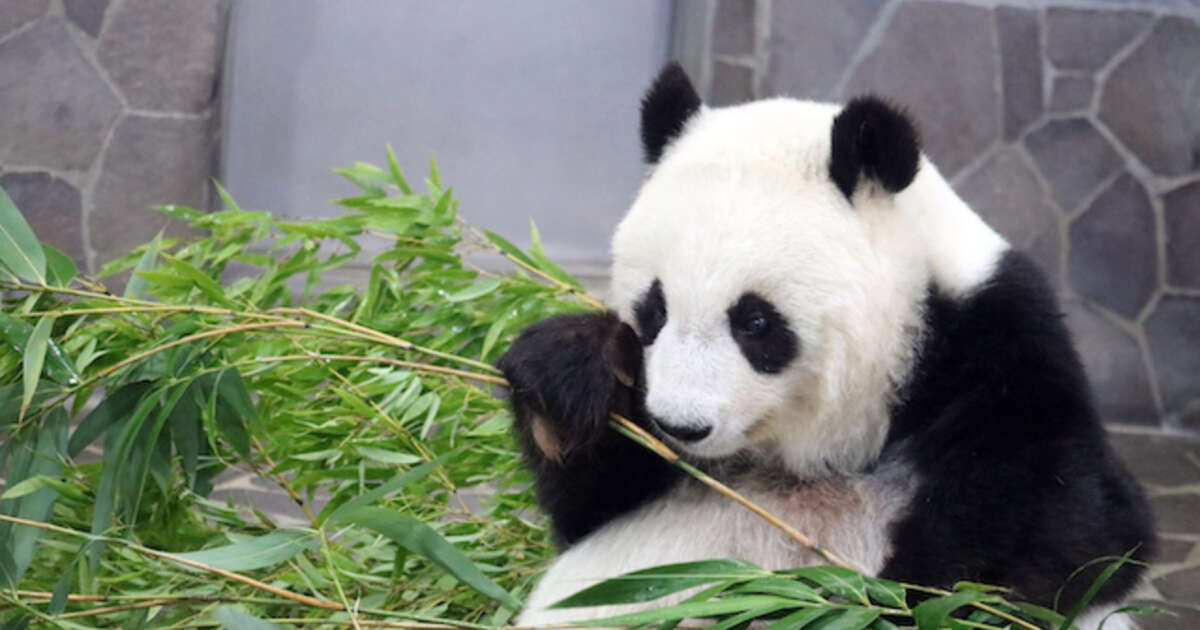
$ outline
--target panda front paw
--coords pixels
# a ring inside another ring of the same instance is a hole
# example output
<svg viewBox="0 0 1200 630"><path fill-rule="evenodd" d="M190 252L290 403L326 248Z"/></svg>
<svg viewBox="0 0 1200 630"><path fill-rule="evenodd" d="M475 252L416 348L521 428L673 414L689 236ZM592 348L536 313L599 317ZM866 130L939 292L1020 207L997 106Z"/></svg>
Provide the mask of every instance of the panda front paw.
<svg viewBox="0 0 1200 630"><path fill-rule="evenodd" d="M561 462L572 455L587 451L608 434L607 422L612 412L629 415L633 409L636 383L642 370L642 347L636 332L611 312L556 316L530 326L517 339L498 363L510 384L510 398L515 418L514 427L528 455Z"/></svg>

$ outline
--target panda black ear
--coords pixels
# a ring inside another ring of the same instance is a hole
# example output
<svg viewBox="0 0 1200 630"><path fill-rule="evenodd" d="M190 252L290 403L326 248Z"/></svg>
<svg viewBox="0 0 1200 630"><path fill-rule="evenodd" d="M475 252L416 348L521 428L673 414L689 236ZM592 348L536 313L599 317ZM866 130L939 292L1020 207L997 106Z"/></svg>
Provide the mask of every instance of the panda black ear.
<svg viewBox="0 0 1200 630"><path fill-rule="evenodd" d="M687 75L678 62L671 61L662 69L642 100L641 107L641 135L645 161L649 164L654 164L660 159L667 144L681 133L687 120L699 110L702 102Z"/></svg>
<svg viewBox="0 0 1200 630"><path fill-rule="evenodd" d="M857 186L860 176L876 181L886 192L897 193L907 187L914 180L919 164L919 144L917 131L909 118L901 109L873 96L863 96L851 100L833 121L831 155L829 168L831 178L845 196L851 198Z"/></svg>

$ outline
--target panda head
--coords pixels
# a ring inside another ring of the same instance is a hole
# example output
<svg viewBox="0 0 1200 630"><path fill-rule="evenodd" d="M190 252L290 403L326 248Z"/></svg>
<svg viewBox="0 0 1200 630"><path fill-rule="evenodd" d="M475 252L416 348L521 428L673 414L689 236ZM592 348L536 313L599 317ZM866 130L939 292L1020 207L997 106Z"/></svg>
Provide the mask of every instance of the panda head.
<svg viewBox="0 0 1200 630"><path fill-rule="evenodd" d="M881 449L887 430L887 408L910 363L927 287L936 280L964 289L986 273L987 261L1004 243L967 209L920 154L915 127L901 111L879 99L859 98L844 106L777 98L726 108L706 108L678 64L664 68L643 100L641 137L650 173L613 239L612 299L620 317L637 329L645 350L645 406L651 418L681 449L703 459L757 452L776 456L796 472L851 471L866 465ZM954 230L982 252L930 252L938 230Z"/></svg>

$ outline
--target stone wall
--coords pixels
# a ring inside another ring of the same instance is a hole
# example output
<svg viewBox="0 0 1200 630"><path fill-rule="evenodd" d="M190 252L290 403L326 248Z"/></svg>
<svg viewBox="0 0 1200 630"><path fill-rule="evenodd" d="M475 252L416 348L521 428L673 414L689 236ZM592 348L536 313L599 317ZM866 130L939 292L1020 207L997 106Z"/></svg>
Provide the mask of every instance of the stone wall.
<svg viewBox="0 0 1200 630"><path fill-rule="evenodd" d="M778 94L835 101L866 92L881 94L907 107L919 122L926 151L966 200L1009 240L1039 261L1061 290L1064 307L1107 420L1200 432L1200 3L1194 1L1132 2L1057 1L1012 3L965 0L710 0L682 6L688 19L711 25L698 68L710 101L718 105Z"/></svg>
<svg viewBox="0 0 1200 630"><path fill-rule="evenodd" d="M86 269L94 271L102 264L171 225L150 206L169 202L207 209L211 193L208 181L216 172L219 83L229 0L1 0L0 5L0 183L43 239L70 254Z"/></svg>

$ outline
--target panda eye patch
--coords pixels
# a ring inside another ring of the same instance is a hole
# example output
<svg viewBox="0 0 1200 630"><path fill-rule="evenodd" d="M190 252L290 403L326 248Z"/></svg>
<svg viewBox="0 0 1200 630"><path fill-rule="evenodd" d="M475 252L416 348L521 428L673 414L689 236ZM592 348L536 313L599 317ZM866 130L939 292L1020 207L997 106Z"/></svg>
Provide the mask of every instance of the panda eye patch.
<svg viewBox="0 0 1200 630"><path fill-rule="evenodd" d="M647 346L651 345L667 321L667 312L665 300L660 279L655 279L651 286L635 305L634 313L643 344Z"/></svg>
<svg viewBox="0 0 1200 630"><path fill-rule="evenodd" d="M745 293L727 311L732 335L746 359L756 371L766 374L774 374L781 371L799 354L799 341L785 319L769 301L754 293Z"/></svg>

